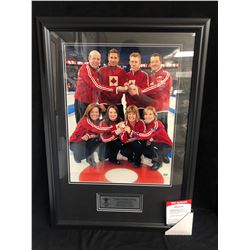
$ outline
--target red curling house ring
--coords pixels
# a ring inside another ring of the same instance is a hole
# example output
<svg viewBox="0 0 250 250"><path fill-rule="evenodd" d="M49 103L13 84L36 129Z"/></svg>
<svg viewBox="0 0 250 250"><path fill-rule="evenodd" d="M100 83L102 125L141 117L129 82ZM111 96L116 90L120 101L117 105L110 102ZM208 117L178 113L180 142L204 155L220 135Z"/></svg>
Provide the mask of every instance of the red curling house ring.
<svg viewBox="0 0 250 250"><path fill-rule="evenodd" d="M113 183L113 182L107 179L106 174L111 170L120 169L133 171L137 176L136 180L130 183L137 184L164 184L164 179L162 175L159 171L154 171L150 170L148 165L142 164L141 163L142 167L138 168L134 168L131 163L122 160L120 165L116 165L111 163L107 161L103 162L98 163L96 167L89 166L84 169L80 174L79 179L80 182L94 182L109 183ZM123 182L118 182L121 183Z"/></svg>

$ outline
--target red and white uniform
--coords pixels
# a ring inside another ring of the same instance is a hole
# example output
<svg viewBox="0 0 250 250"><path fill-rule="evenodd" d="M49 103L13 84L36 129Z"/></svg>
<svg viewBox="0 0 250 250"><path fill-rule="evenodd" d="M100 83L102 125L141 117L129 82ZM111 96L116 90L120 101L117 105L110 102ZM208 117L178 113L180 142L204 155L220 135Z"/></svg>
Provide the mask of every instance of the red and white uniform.
<svg viewBox="0 0 250 250"><path fill-rule="evenodd" d="M89 118L85 117L83 117L78 123L76 128L74 132L72 134L70 138L70 142L78 142L82 141L82 137L85 135L88 135L86 136L91 137L91 135L95 135L100 134L106 131L115 130L116 127L111 125L112 126L104 127L100 127L100 122L99 120L95 121L91 121Z"/></svg>
<svg viewBox="0 0 250 250"><path fill-rule="evenodd" d="M103 142L105 143L113 141L117 139L118 137L119 139L119 134L118 136L115 132L115 128L114 130L110 131L111 130L103 132L100 136L102 141ZM108 127L108 126L105 121L102 121L100 125L103 127ZM115 127L117 125L115 124L117 123L113 122L112 121L111 126Z"/></svg>
<svg viewBox="0 0 250 250"><path fill-rule="evenodd" d="M75 94L75 99L85 103L96 103L99 95L99 92L104 91L105 91L109 93L116 93L116 87L106 87L101 85L100 83L97 69L92 68L89 63L84 63L81 67L78 72L77 86Z"/></svg>
<svg viewBox="0 0 250 250"><path fill-rule="evenodd" d="M143 102L143 93L147 96L152 99L152 103L150 105L154 107L156 107L155 108L157 112L168 111L169 107L170 99L170 92L172 84L172 78L169 72L165 71L161 68L158 71L154 72L150 75L150 80L149 87L139 89L140 100ZM149 105L148 103L146 104Z"/></svg>
<svg viewBox="0 0 250 250"><path fill-rule="evenodd" d="M98 72L99 72L99 76L100 82L102 86L109 87L113 87L124 86L124 84L127 80L127 74L125 70L122 67L118 66L112 67L114 66L105 66L101 68L100 68ZM99 103L111 105L114 105L121 104L121 100L123 93L119 93L117 94L112 92L102 91L100 94L99 99Z"/></svg>
<svg viewBox="0 0 250 250"><path fill-rule="evenodd" d="M129 85L135 85L139 88L137 89L145 89L149 87L149 77L147 73L141 70L139 70L135 72L131 71L127 73L128 81ZM132 96L127 93L126 95L126 99L127 107L130 105L135 105L139 108L143 108L146 106L139 102L137 98Z"/></svg>
<svg viewBox="0 0 250 250"><path fill-rule="evenodd" d="M164 126L161 121L157 120L156 120L154 121L153 121L148 124L146 124L146 132L144 133L139 133L133 129L130 134L131 137L143 140L147 140L152 138L154 143L164 143L170 146L172 146L172 142L167 133Z"/></svg>
<svg viewBox="0 0 250 250"><path fill-rule="evenodd" d="M126 125L130 127L132 131L134 131L138 133L142 133L146 132L146 127L144 121L140 119L133 127L129 121L126 122ZM120 137L122 142L124 143L129 142L131 142L135 140L135 138L132 138L129 133L125 132L123 132Z"/></svg>

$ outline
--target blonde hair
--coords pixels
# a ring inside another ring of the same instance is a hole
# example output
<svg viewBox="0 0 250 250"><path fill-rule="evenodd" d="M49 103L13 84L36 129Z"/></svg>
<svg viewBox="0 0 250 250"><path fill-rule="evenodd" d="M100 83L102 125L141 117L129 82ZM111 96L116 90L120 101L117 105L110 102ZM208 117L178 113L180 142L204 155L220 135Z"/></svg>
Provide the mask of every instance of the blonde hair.
<svg viewBox="0 0 250 250"><path fill-rule="evenodd" d="M144 110L143 112L144 116L146 112L150 111L154 112L153 113L156 121L157 118L157 115L156 110L153 106L147 106Z"/></svg>
<svg viewBox="0 0 250 250"><path fill-rule="evenodd" d="M136 121L137 123L140 119L139 111L137 107L135 105L131 105L126 108L125 120L128 121L128 113L132 113L136 114Z"/></svg>

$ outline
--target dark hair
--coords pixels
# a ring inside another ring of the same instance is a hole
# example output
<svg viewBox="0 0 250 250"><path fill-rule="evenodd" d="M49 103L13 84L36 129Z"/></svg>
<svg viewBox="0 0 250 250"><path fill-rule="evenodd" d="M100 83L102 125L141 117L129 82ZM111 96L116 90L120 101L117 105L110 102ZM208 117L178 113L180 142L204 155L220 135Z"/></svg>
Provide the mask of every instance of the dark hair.
<svg viewBox="0 0 250 250"><path fill-rule="evenodd" d="M129 56L129 58L134 57L138 57L141 61L141 54L138 52L132 52Z"/></svg>
<svg viewBox="0 0 250 250"><path fill-rule="evenodd" d="M122 121L122 120L120 116L119 117L119 112L118 108L114 105L111 105L107 108L106 113L104 117L104 120L108 127L109 126L110 126L112 122L109 118L109 111L111 108L115 109L116 113L117 113L117 117L115 121L113 122L118 123Z"/></svg>
<svg viewBox="0 0 250 250"><path fill-rule="evenodd" d="M91 121L92 119L90 117L90 113L95 107L98 108L99 112L100 115L101 113L101 111L99 105L95 103L92 103L88 105L84 113L83 117L86 117L90 119Z"/></svg>
<svg viewBox="0 0 250 250"><path fill-rule="evenodd" d="M158 53L153 53L150 57L151 60L151 57L159 57L159 58L162 64L163 60L162 55Z"/></svg>
<svg viewBox="0 0 250 250"><path fill-rule="evenodd" d="M120 54L118 50L114 48L112 49L110 49L108 53L108 57L111 53L115 53L119 56L117 57L120 57Z"/></svg>

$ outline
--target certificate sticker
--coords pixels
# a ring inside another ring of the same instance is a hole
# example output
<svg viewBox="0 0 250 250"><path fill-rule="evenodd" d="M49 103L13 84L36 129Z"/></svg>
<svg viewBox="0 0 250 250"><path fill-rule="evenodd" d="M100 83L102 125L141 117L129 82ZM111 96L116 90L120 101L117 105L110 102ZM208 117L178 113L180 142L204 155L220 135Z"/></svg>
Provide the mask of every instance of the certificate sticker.
<svg viewBox="0 0 250 250"><path fill-rule="evenodd" d="M178 201L167 201L166 204L166 224L169 225L173 225L175 224L182 219L189 213L191 212L192 200L180 200Z"/></svg>

